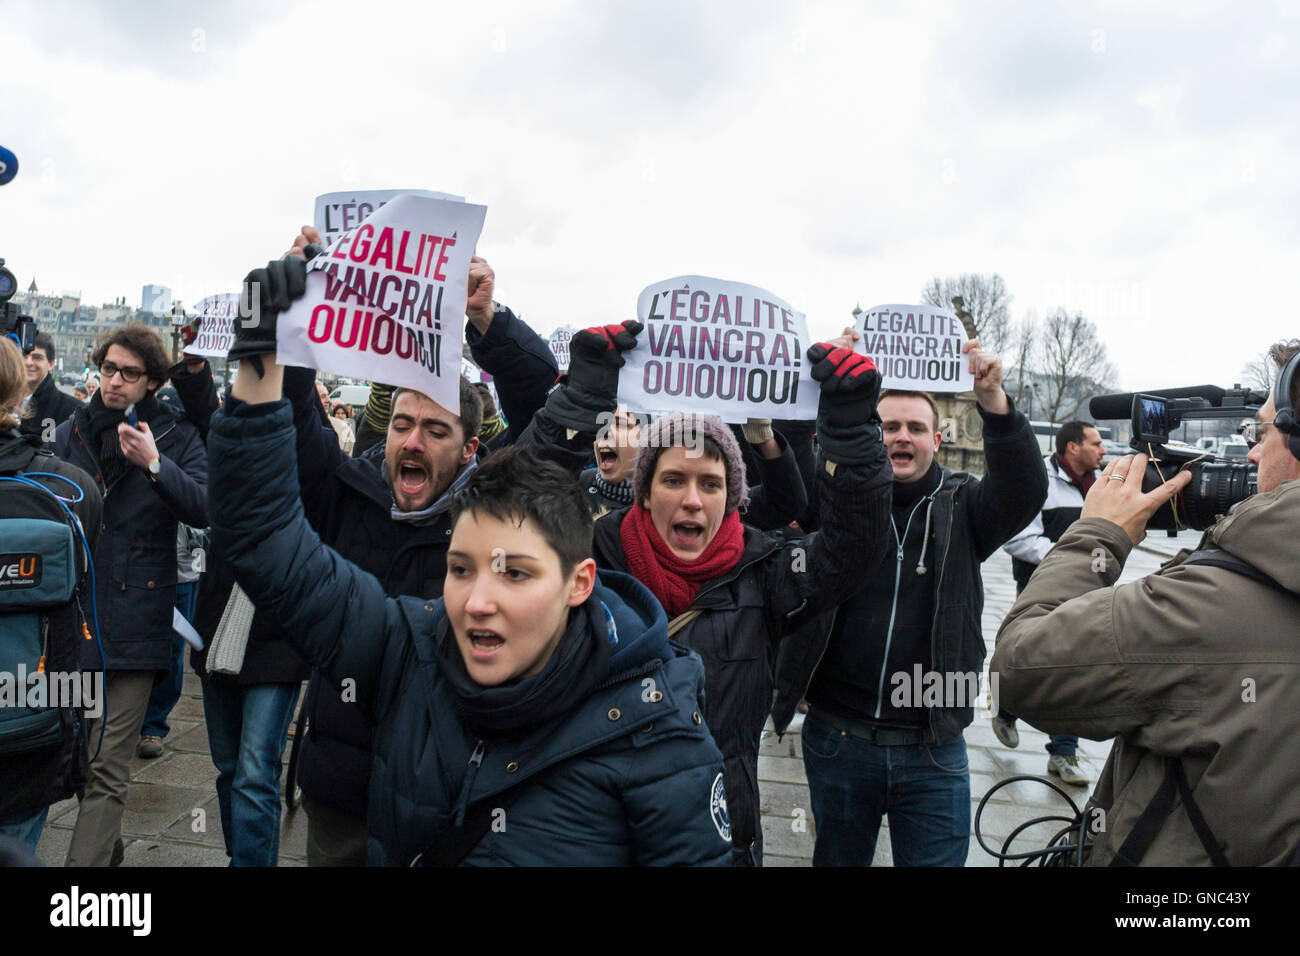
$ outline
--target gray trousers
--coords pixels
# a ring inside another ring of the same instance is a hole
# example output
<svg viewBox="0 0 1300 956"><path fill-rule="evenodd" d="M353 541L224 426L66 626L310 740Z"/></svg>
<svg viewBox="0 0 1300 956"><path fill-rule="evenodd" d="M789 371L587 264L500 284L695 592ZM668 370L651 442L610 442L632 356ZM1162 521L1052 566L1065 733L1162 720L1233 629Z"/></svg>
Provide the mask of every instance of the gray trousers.
<svg viewBox="0 0 1300 956"><path fill-rule="evenodd" d="M121 825L129 784L130 768L154 683L155 671L111 671L107 673L103 714L101 718L88 721L88 750L92 758L99 747L101 720L105 724L102 748L89 767L89 777L82 799L66 862L69 867L108 867L115 844L121 838Z"/></svg>

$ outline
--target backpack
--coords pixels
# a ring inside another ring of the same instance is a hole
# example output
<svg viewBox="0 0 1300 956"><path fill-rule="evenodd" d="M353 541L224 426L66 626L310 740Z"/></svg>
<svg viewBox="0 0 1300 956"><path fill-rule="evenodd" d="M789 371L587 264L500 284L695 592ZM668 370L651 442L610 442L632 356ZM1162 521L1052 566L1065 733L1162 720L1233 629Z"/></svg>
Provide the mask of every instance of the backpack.
<svg viewBox="0 0 1300 956"><path fill-rule="evenodd" d="M66 727L81 724L69 711L82 706L75 650L76 636L84 630L84 618L77 600L78 590L91 566L79 520L54 491L26 476L0 476L0 759L63 744ZM50 679L50 670L66 668L73 678ZM71 693L77 700L65 699Z"/></svg>

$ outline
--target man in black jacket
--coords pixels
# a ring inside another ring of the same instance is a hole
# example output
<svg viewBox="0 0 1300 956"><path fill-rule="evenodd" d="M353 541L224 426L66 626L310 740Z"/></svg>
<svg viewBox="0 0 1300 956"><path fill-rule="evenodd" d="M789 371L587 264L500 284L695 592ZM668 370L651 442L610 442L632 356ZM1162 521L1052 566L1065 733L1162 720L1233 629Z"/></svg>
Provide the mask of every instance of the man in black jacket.
<svg viewBox="0 0 1300 956"><path fill-rule="evenodd" d="M21 434L39 436L42 446L46 449L53 448L55 429L82 405L73 397L64 393L58 388L51 370L55 357L55 348L51 336L45 332L38 332L35 338L35 347L24 355L28 384L27 415L20 423Z"/></svg>
<svg viewBox="0 0 1300 956"><path fill-rule="evenodd" d="M462 381L461 406L455 415L414 390L394 391L384 445L358 459L342 455L333 431L321 423L313 389L314 371L288 367L284 373L284 395L293 405L304 511L322 540L346 558L377 577L388 595L439 596L442 590L451 525L447 508L452 490L465 484L485 450L478 442L481 406L471 387ZM352 694L341 693L315 673L303 704L308 726L298 773L308 817L308 865L363 865L366 858L365 838L374 727ZM511 443L541 404L558 371L548 345L508 309L492 301L495 274L485 261L475 260L469 274L466 338L476 364L493 376L503 407L511 411L511 427L491 444ZM293 653L282 629L259 613L253 624L249 653ZM259 329L238 331L237 348L274 347L274 320L284 305L267 297L260 303L264 319L269 319L270 335L259 341ZM287 276L279 285L301 295L296 277L303 261L285 259L267 266ZM214 628L223 603L208 601L199 609L199 632ZM203 588L229 588L229 572L220 563ZM319 237L306 228L294 247L299 252Z"/></svg>
<svg viewBox="0 0 1300 956"><path fill-rule="evenodd" d="M103 531L94 555L96 607L108 674L102 750L90 766L90 776L69 850L70 866L108 866L120 848L121 820L128 788L130 764L157 672L170 668L177 566L175 547L178 521L198 527L206 527L206 457L196 428L167 411L154 396L169 374L169 355L157 333L143 325L129 325L104 333L92 356L102 374L101 389L56 430L55 454L89 473L104 496ZM81 664L86 668L101 668L99 649L83 640Z"/></svg>
<svg viewBox="0 0 1300 956"><path fill-rule="evenodd" d="M936 405L927 393L884 391L878 404L894 478L891 540L895 559L867 575L863 588L837 608L824 652L786 663L773 716L778 729L786 727L802 687L810 707L801 734L817 834L813 865L871 865L881 817L888 812L895 865L964 865L969 845L970 813L969 771L962 729L972 720L985 650L980 629L983 598L979 564L1032 519L1047 495L1035 439L1024 416L1015 411L1003 389L1001 361L971 340L966 346L985 432L986 473L983 481L942 468L934 459L940 443ZM838 515L822 512L821 521L834 521Z"/></svg>

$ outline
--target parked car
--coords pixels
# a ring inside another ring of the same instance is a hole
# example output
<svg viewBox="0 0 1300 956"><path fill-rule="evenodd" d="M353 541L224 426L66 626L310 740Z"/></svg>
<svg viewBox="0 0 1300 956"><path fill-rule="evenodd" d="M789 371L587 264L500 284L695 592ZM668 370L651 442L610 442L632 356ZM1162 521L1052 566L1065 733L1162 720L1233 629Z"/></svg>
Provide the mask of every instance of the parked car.
<svg viewBox="0 0 1300 956"><path fill-rule="evenodd" d="M369 398L370 390L368 385L340 385L328 394L331 402L342 402L351 406L356 412L364 408Z"/></svg>

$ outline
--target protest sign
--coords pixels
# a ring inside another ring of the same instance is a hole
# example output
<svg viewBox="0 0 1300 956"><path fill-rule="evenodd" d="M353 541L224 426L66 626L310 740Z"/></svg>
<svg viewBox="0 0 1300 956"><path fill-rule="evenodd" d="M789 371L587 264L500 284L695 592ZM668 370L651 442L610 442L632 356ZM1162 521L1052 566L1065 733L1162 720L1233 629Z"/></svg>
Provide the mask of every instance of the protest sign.
<svg viewBox="0 0 1300 956"><path fill-rule="evenodd" d="M862 338L855 344L856 351L868 355L881 371L883 388L943 392L960 392L973 390L973 376L969 371L969 360L960 352L967 338L962 322L950 311L927 305L880 305L860 313L856 327Z"/></svg>
<svg viewBox="0 0 1300 956"><path fill-rule="evenodd" d="M193 310L202 319L196 340L184 349L186 354L199 356L224 358L233 344L235 327L234 323L240 319L239 293L221 293L208 296L196 303Z"/></svg>
<svg viewBox="0 0 1300 956"><path fill-rule="evenodd" d="M569 349L569 344L575 330L564 327L559 327L552 332L548 339L548 345L556 360L560 374L567 372L570 360Z"/></svg>
<svg viewBox="0 0 1300 956"><path fill-rule="evenodd" d="M364 222L340 236L326 252L309 262L306 293L278 318L277 345L280 361L420 390L448 409L458 409L463 329L470 261L484 221L487 207L418 196L399 196L374 213Z"/></svg>
<svg viewBox="0 0 1300 956"><path fill-rule="evenodd" d="M810 343L804 314L765 290L751 285L699 276L679 276L647 287L638 298L638 317L645 327L619 376L619 401L635 412L697 411L717 415L727 422L742 423L749 418L812 419L816 413L819 389L808 373L805 351Z"/></svg>
<svg viewBox="0 0 1300 956"><path fill-rule="evenodd" d="M387 189L381 190L346 191L329 193L316 197L313 223L327 246L345 232L356 227L372 213L397 196L403 194L416 195L452 201L463 201L463 197L435 191L414 189L410 190Z"/></svg>

